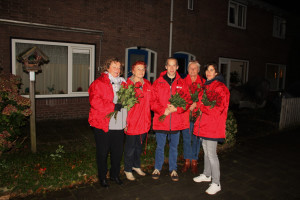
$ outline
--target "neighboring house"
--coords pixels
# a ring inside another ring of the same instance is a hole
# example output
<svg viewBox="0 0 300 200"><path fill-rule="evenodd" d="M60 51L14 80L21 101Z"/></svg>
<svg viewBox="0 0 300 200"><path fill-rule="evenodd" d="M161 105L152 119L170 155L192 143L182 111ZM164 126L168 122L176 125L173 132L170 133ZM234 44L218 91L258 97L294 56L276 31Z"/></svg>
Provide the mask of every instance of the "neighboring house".
<svg viewBox="0 0 300 200"><path fill-rule="evenodd" d="M220 70L224 75L228 86L242 84L253 78L266 78L270 81L272 90L279 90L284 89L286 80L286 71L290 47L286 33L288 13L280 9L258 0L112 0L108 1L88 0L79 0L67 1L55 0L49 1L1 0L0 5L0 66L7 72L19 75L24 79L21 91L23 95L28 95L29 81L28 74L23 72L21 64L17 62L16 57L29 48L36 46L44 52L49 58L50 62L42 66L42 72L36 75L36 114L37 120L51 119L82 118L87 117L89 112L88 87L99 75L100 66L107 57L116 56L125 62L125 78L130 75L130 65L137 60L143 60L148 64L146 76L152 83L164 69L165 59L171 56L178 58L180 67L179 71L184 77L189 59L197 59L202 66L206 63L212 61L218 62Z"/></svg>

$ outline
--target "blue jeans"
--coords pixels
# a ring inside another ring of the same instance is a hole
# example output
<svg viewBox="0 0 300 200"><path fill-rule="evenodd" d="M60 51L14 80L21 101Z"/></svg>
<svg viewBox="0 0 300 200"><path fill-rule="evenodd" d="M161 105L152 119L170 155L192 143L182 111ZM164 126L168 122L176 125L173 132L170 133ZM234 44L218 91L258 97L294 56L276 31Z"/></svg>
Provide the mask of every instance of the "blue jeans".
<svg viewBox="0 0 300 200"><path fill-rule="evenodd" d="M194 127L194 123L190 123L190 129L186 129L182 130L183 141L184 159L197 160L198 160L198 156L200 151L201 145L202 142L201 142L200 138L194 135L193 132Z"/></svg>
<svg viewBox="0 0 300 200"><path fill-rule="evenodd" d="M163 163L164 163L164 150L167 136L168 136L169 144L169 171L177 170L177 162L178 148L180 132L179 130L177 133L173 134L160 133L156 133L156 142L157 144L155 156L155 169L157 169L160 171L161 171Z"/></svg>

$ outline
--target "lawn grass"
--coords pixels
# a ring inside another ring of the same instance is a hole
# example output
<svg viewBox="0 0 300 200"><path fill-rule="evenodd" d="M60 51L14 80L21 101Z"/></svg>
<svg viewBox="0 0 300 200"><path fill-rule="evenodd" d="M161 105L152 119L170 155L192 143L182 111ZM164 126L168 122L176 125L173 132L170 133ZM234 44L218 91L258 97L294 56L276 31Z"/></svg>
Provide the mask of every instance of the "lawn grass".
<svg viewBox="0 0 300 200"><path fill-rule="evenodd" d="M4 194L9 192L13 197L18 195L25 196L34 193L40 193L49 190L55 190L66 187L71 187L78 184L87 183L96 181L96 170L95 149L92 145L87 148L83 148L79 151L70 151L66 150L65 153L56 154L56 152L51 152L43 150L35 154L33 154L27 150L2 156L0 163L1 178L0 187L0 192ZM62 157L53 157L51 155L59 155Z"/></svg>
<svg viewBox="0 0 300 200"><path fill-rule="evenodd" d="M0 161L0 197L8 194L12 197L24 197L28 195L44 193L48 191L53 191L68 187L73 187L77 185L84 184L94 183L98 181L97 175L96 154L95 143L88 136L86 139L76 140L70 143L56 144L47 144L39 145L37 153L33 154L25 143L25 147L15 152L3 154ZM156 145L155 134L149 132L147 140L147 147L143 146L143 152L141 156L141 165L144 170L149 173L152 173L155 157L155 151ZM178 149L179 157L182 157L183 152L182 143L182 137L181 137ZM168 156L168 143L165 149L166 159ZM121 174L123 174L123 170L124 168L122 159L121 168ZM108 157L108 167L110 167L110 160Z"/></svg>

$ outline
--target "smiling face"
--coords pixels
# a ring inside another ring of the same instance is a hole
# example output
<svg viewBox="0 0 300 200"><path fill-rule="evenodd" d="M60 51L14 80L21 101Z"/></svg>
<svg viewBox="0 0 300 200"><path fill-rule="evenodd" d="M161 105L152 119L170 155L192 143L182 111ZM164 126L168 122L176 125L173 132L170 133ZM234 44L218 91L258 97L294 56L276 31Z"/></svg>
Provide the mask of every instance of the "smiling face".
<svg viewBox="0 0 300 200"><path fill-rule="evenodd" d="M211 80L217 76L217 74L215 68L214 69L213 65L209 65L206 71L205 72L207 80Z"/></svg>
<svg viewBox="0 0 300 200"><path fill-rule="evenodd" d="M119 62L112 62L107 70L113 77L118 77L120 75L121 67L121 63Z"/></svg>
<svg viewBox="0 0 300 200"><path fill-rule="evenodd" d="M142 79L144 77L145 73L145 66L141 64L137 64L139 65L136 65L132 71L133 75L138 79Z"/></svg>
<svg viewBox="0 0 300 200"><path fill-rule="evenodd" d="M166 66L165 66L167 70L167 73L168 77L173 78L175 77L176 73L176 72L178 69L177 61L174 59L168 59Z"/></svg>
<svg viewBox="0 0 300 200"><path fill-rule="evenodd" d="M199 72L199 68L197 64L195 63L193 63L189 65L188 69L188 73L190 76L191 77L197 77L197 76Z"/></svg>

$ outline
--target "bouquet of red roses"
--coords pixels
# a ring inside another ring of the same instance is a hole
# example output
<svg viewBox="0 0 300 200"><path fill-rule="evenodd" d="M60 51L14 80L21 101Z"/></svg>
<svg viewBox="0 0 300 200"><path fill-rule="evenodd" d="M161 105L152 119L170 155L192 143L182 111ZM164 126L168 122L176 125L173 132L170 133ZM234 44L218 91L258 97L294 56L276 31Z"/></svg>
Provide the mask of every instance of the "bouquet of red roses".
<svg viewBox="0 0 300 200"><path fill-rule="evenodd" d="M136 103L139 103L139 98L141 98L143 97L142 88L142 84L141 82L137 82L133 85L134 84L128 84L124 82L122 82L120 90L117 92L118 98L118 99L117 103L122 104L122 108L126 108L128 112ZM107 118L111 118L113 115L116 120L118 111L113 111L106 116Z"/></svg>
<svg viewBox="0 0 300 200"><path fill-rule="evenodd" d="M184 93L180 90L179 91L174 94L176 95L171 95L171 98L169 99L170 105L171 103L174 107L178 108L176 107L182 107L184 109L186 108L187 102L185 97L186 97ZM162 122L165 120L166 116L166 114L165 116L164 114L159 117L159 121Z"/></svg>
<svg viewBox="0 0 300 200"><path fill-rule="evenodd" d="M213 91L209 91L208 89L204 89L203 93L202 100L201 100L204 105L206 106L210 106L210 109L214 108L214 106L215 106L221 101L217 99L219 98L217 94L217 93Z"/></svg>
<svg viewBox="0 0 300 200"><path fill-rule="evenodd" d="M195 82L193 82L189 90L190 92L191 98L193 102L198 102L199 100L199 93L200 93L202 89L200 85ZM199 109L194 109L194 110L190 112L190 116L189 117L191 122L195 122L198 116L200 116L201 112Z"/></svg>
<svg viewBox="0 0 300 200"><path fill-rule="evenodd" d="M193 102L197 102L199 101L199 97L198 96L202 89L201 88L200 84L198 84L196 82L192 83L192 84L189 90L190 92L191 98Z"/></svg>

